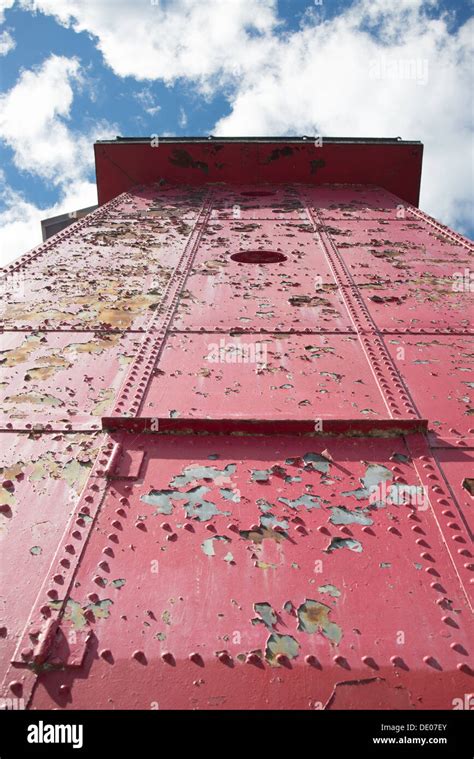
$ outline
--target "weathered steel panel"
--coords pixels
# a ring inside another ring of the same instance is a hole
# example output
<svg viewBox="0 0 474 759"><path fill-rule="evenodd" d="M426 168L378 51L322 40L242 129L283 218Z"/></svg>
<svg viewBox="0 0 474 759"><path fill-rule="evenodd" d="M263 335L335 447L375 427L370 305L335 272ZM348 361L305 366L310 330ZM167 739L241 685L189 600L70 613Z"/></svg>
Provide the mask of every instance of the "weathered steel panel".
<svg viewBox="0 0 474 759"><path fill-rule="evenodd" d="M0 356L0 424L2 428L29 429L44 427L67 430L100 428L100 420L112 406L116 394L124 378L128 365L132 360L139 344L137 335L114 332L19 331L2 334Z"/></svg>
<svg viewBox="0 0 474 759"><path fill-rule="evenodd" d="M0 319L6 329L81 329L85 330L108 329L145 329L152 313L159 305L163 291L169 280L192 229L192 225L178 220L140 223L127 220L85 228L71 227L68 238L45 251L33 268L20 262L15 268L17 286L7 290L0 311Z"/></svg>
<svg viewBox="0 0 474 759"><path fill-rule="evenodd" d="M89 708L91 693L98 708L148 708L156 701L160 708L317 708L339 706L333 695L345 684L379 683L378 699L355 686L350 706L449 708L456 694L470 688L471 621L465 598L459 595L455 569L443 559L445 546L433 515L433 505L421 486L403 439L298 438L281 436L264 438L137 436L120 435L115 438L128 450L144 450L146 464L139 482L114 481L110 485L68 599L59 635L62 641L92 638L94 642L84 661L87 679L71 670L42 673L33 703L38 709L53 703L62 707Z"/></svg>
<svg viewBox="0 0 474 759"><path fill-rule="evenodd" d="M418 205L423 147L420 143L395 140L344 140L325 138L322 143L309 138L257 138L250 140L218 138L186 140L175 138L161 138L157 144L146 138L141 141L102 141L95 144L95 156L99 203L105 203L138 184L148 185L159 180L163 183L201 186L205 183L252 184L272 183L276 184L301 182L313 185L340 183L359 183L384 187L410 203Z"/></svg>
<svg viewBox="0 0 474 759"><path fill-rule="evenodd" d="M389 413L375 376L356 335L293 335L285 336L263 335L251 340L248 335L236 337L226 333L208 334L171 334L166 342L160 359L142 402L140 414L147 417L179 418L306 419L323 421L338 419L385 419Z"/></svg>
<svg viewBox="0 0 474 759"><path fill-rule="evenodd" d="M474 337L459 335L427 334L410 335L402 334L384 337L388 349L400 374L410 389L411 395L420 415L429 420L429 430L434 438L451 439L455 442L464 438L474 438L474 404L473 377Z"/></svg>
<svg viewBox="0 0 474 759"><path fill-rule="evenodd" d="M233 328L268 331L352 331L352 323L322 249L315 241L312 226L307 223L280 222L260 220L249 223L237 219L232 222L210 223L205 230L172 325L176 329L212 328L222 330ZM233 256L248 256L249 260L259 260L258 255L261 251L273 253L282 258L271 263L248 263L233 259Z"/></svg>
<svg viewBox="0 0 474 759"><path fill-rule="evenodd" d="M1 432L0 437L0 573L1 579L0 602L0 671L2 680L21 637L31 609L34 605L45 575L47 575L66 526L79 501L79 497L87 481L98 450L98 434L71 433L67 434L54 434ZM25 650L32 646L31 640L25 644Z"/></svg>
<svg viewBox="0 0 474 759"><path fill-rule="evenodd" d="M329 146L323 155L314 144L202 142L183 145L103 144L97 148L100 194L112 198L133 179L150 183L123 194L8 267L0 351L3 443L0 524L8 558L0 610L2 695L21 695L31 708L450 708L454 699L472 690L473 509L472 340L469 336L472 245L405 202L417 195L420 145Z"/></svg>

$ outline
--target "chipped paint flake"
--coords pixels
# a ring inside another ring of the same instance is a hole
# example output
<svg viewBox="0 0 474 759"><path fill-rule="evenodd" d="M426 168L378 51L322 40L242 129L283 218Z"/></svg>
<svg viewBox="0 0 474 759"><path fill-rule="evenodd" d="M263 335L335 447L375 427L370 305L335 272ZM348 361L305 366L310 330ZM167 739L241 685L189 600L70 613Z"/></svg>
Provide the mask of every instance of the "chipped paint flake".
<svg viewBox="0 0 474 759"><path fill-rule="evenodd" d="M300 646L297 640L292 635L283 635L276 633L272 633L267 640L265 652L265 657L269 664L273 666L280 666L277 660L277 655L282 654L290 660L294 659L298 656Z"/></svg>
<svg viewBox="0 0 474 759"><path fill-rule="evenodd" d="M344 524L344 525L353 524L372 525L374 521L361 510L357 510L351 511L344 507L330 507L331 514L330 521L333 524L337 525Z"/></svg>
<svg viewBox="0 0 474 759"><path fill-rule="evenodd" d="M313 634L317 632L322 632L334 645L338 645L342 638L342 631L340 627L329 620L329 615L332 611L331 608L317 601L310 599L306 599L304 603L299 606L297 610L298 622L298 629L309 634Z"/></svg>
<svg viewBox="0 0 474 759"><path fill-rule="evenodd" d="M346 538L334 537L331 541L330 545L325 549L326 553L331 553L335 550L343 548L347 548L352 551L357 552L362 552L362 546L360 542L354 539L350 538Z"/></svg>

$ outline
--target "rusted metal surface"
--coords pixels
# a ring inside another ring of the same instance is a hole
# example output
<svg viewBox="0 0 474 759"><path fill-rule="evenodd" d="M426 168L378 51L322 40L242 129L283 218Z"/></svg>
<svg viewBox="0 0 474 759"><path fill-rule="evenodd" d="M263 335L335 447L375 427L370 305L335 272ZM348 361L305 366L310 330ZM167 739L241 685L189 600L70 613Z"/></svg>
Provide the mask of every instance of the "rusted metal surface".
<svg viewBox="0 0 474 759"><path fill-rule="evenodd" d="M231 138L193 139L159 138L158 142L149 139L135 140L99 141L95 146L95 156L99 203L104 203L140 184L147 185L158 180L168 183L200 186L208 182L248 185L267 183L275 184L300 182L309 184L356 183L384 187L410 204L418 205L423 147L419 142L396 139L352 139L324 138L320 140L309 137L291 138L258 138L242 140Z"/></svg>
<svg viewBox="0 0 474 759"><path fill-rule="evenodd" d="M320 186L290 182L290 154L276 157L269 174L275 183L255 185L257 175L245 176L256 145L222 147L229 177L242 177L243 184L215 184L201 167L203 145L188 144L194 165L170 165L194 187L157 182L121 195L7 268L8 280L24 284L5 293L0 354L2 465L0 524L2 540L1 649L2 695L22 697L30 708L341 709L449 708L473 688L473 466L471 290L467 274L473 246L383 188L360 184ZM99 179L116 195L115 167ZM125 164L133 146L122 145ZM135 145L139 169L143 146ZM189 172L203 174L200 187ZM213 157L218 145L204 146Z"/></svg>
<svg viewBox="0 0 474 759"><path fill-rule="evenodd" d="M378 683L377 688L354 688L353 699L365 705L392 707L400 698L407 708L432 708L451 701L462 683L469 688L470 676L457 668L469 661L469 612L453 567L443 559L446 550L430 507L424 512L404 502L405 486L421 487L403 439L364 441L364 462L360 462L360 440L295 438L132 436L114 435L126 449L145 451L145 465L138 482L111 481L72 591L57 638L81 640L91 631L93 642L84 662L87 678L67 667L40 677L34 703L38 709L51 704L88 708L92 693L99 708L149 708L153 700L163 709L179 706L186 708L309 708L312 701L328 704L338 683ZM381 503L368 504L364 487L379 487ZM58 689L65 684L71 686L71 698ZM392 496L393 504L383 503L386 491ZM406 646L396 642L405 636Z"/></svg>

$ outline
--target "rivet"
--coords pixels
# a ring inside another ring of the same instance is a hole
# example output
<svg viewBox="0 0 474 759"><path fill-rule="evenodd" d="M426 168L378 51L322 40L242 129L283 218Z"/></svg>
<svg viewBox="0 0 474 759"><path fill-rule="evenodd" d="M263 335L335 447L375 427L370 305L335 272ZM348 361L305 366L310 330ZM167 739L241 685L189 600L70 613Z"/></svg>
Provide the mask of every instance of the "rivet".
<svg viewBox="0 0 474 759"><path fill-rule="evenodd" d="M368 666L374 669L378 669L378 667L374 659L370 656L365 655L361 657L361 661Z"/></svg>
<svg viewBox="0 0 474 759"><path fill-rule="evenodd" d="M203 660L200 654L196 652L192 652L189 656L189 659L195 663L201 665L203 664Z"/></svg>
<svg viewBox="0 0 474 759"><path fill-rule="evenodd" d="M248 663L257 664L261 664L262 662L261 658L255 653L249 653L246 658L246 662Z"/></svg>
<svg viewBox="0 0 474 759"><path fill-rule="evenodd" d="M162 652L161 657L162 661L168 664L174 665L175 664L175 660L173 654L169 652Z"/></svg>

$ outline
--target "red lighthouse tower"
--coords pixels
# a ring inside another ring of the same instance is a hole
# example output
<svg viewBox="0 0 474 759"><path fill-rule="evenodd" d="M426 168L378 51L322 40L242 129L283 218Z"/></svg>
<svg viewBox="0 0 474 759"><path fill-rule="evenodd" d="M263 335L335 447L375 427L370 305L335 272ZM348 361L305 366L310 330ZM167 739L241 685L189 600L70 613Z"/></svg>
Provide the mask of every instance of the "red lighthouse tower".
<svg viewBox="0 0 474 759"><path fill-rule="evenodd" d="M417 141L309 138L247 139L119 139L95 144L99 208L6 268L0 360L2 448L0 495L2 554L0 657L4 699L20 699L31 709L448 709L473 688L472 648L474 433L471 243L417 209L423 148Z"/></svg>

